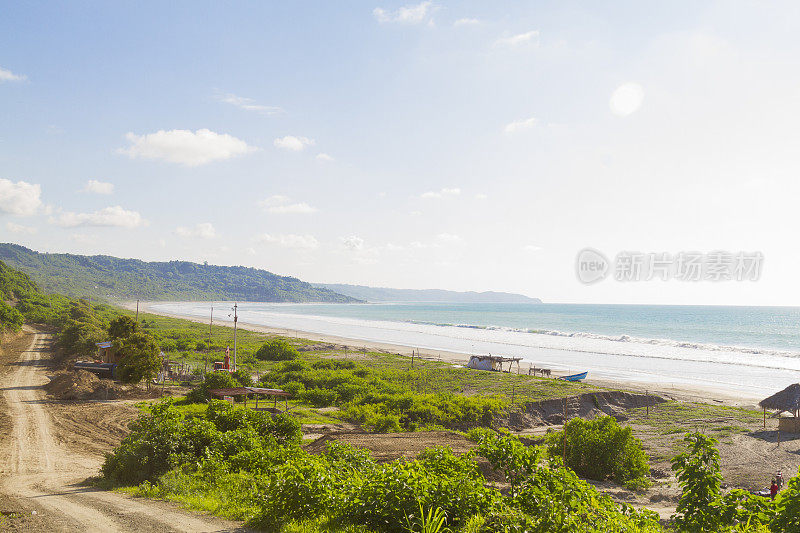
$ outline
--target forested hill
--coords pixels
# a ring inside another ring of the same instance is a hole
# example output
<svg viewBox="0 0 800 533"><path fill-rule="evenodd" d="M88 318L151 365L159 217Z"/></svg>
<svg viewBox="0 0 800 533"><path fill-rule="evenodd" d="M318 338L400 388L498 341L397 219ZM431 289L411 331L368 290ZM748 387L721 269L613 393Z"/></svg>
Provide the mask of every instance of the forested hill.
<svg viewBox="0 0 800 533"><path fill-rule="evenodd" d="M342 284L314 284L318 287L326 288L357 299L372 302L407 302L430 303L516 303L537 304L542 302L538 299L519 294L500 292L462 292L434 289L402 289L384 288Z"/></svg>
<svg viewBox="0 0 800 533"><path fill-rule="evenodd" d="M39 253L19 245L6 243L0 245L0 261L29 275L43 292L58 293L74 297L88 297L109 300L230 300L284 302L353 302L357 300L325 288L317 287L296 278L281 276L256 268L216 266L181 261L159 262L147 262L135 259L124 259L108 256L89 256L66 254Z"/></svg>

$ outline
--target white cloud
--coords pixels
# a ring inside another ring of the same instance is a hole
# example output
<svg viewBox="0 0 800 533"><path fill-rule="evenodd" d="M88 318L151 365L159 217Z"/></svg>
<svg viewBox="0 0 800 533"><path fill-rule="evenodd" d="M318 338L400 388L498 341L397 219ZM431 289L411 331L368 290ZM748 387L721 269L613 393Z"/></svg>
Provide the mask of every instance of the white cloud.
<svg viewBox="0 0 800 533"><path fill-rule="evenodd" d="M83 190L87 192L106 195L112 194L114 190L114 186L112 183L97 181L99 180L88 180Z"/></svg>
<svg viewBox="0 0 800 533"><path fill-rule="evenodd" d="M504 132L507 134L513 134L530 129L536 125L537 121L536 117L530 117L530 118L518 120L512 122L508 124L504 127Z"/></svg>
<svg viewBox="0 0 800 533"><path fill-rule="evenodd" d="M442 233L437 235L437 239L443 242L452 243L459 242L462 240L460 236L455 234L446 233Z"/></svg>
<svg viewBox="0 0 800 533"><path fill-rule="evenodd" d="M315 158L318 160L331 162L335 160L333 157L326 153L318 153Z"/></svg>
<svg viewBox="0 0 800 533"><path fill-rule="evenodd" d="M158 159L189 166L197 166L220 160L224 160L255 151L255 147L250 146L244 141L227 134L221 134L205 129L200 129L194 132L187 130L161 130L152 134L138 135L131 133L126 134L126 139L131 143L128 148L118 151L128 155L132 158Z"/></svg>
<svg viewBox="0 0 800 533"><path fill-rule="evenodd" d="M443 188L438 191L428 191L421 194L421 198L427 199L434 198L441 198L445 196L455 196L460 195L461 191L460 188Z"/></svg>
<svg viewBox="0 0 800 533"><path fill-rule="evenodd" d="M318 210L305 202L294 202L293 204L288 196L280 195L273 195L259 202L258 205L263 209L270 213L277 214L312 214Z"/></svg>
<svg viewBox="0 0 800 533"><path fill-rule="evenodd" d="M117 227L134 228L143 225L145 221L138 212L126 210L120 206L111 206L91 213L60 212L56 218L51 218L50 222L63 227L93 226L104 227Z"/></svg>
<svg viewBox="0 0 800 533"><path fill-rule="evenodd" d="M640 107L644 98L644 91L641 85L637 83L624 83L615 89L610 98L609 103L610 108L613 113L619 116L627 116L637 111Z"/></svg>
<svg viewBox="0 0 800 533"><path fill-rule="evenodd" d="M317 248L319 244L316 238L311 235L284 234L280 235L263 234L255 238L257 241L265 243L274 244L287 248L302 249L313 249Z"/></svg>
<svg viewBox="0 0 800 533"><path fill-rule="evenodd" d="M475 18L463 18L456 20L453 24L454 27L467 26L477 25L480 24L480 20Z"/></svg>
<svg viewBox="0 0 800 533"><path fill-rule="evenodd" d="M363 249L364 245L364 240L358 236L352 235L353 236L343 237L341 240L344 247L349 250L354 251L358 251Z"/></svg>
<svg viewBox="0 0 800 533"><path fill-rule="evenodd" d="M19 181L15 183L6 179L0 179L0 212L16 215L29 216L35 214L38 209L42 204L41 199L41 187L37 184L31 184L23 181Z"/></svg>
<svg viewBox="0 0 800 533"><path fill-rule="evenodd" d="M387 11L381 8L374 8L373 13L374 17L381 23L391 22L409 24L419 24L428 20L433 11L433 3L430 1L424 1L415 5L406 5L394 11Z"/></svg>
<svg viewBox="0 0 800 533"><path fill-rule="evenodd" d="M500 47L516 47L521 45L530 44L538 45L539 37L539 31L533 30L528 32L507 37L500 38L495 42L495 46Z"/></svg>
<svg viewBox="0 0 800 533"><path fill-rule="evenodd" d="M27 80L27 76L23 75L16 74L10 71L11 70L4 69L0 67L0 83L8 81L13 82L18 82Z"/></svg>
<svg viewBox="0 0 800 533"><path fill-rule="evenodd" d="M296 203L278 206L271 207L267 209L270 213L277 214L308 214L315 213L317 209L304 202Z"/></svg>
<svg viewBox="0 0 800 533"><path fill-rule="evenodd" d="M239 96L229 93L216 96L219 101L232 105L241 109L269 116L275 115L283 112L282 108L275 106L269 106L256 103L253 99Z"/></svg>
<svg viewBox="0 0 800 533"><path fill-rule="evenodd" d="M258 202L258 205L263 208L266 208L271 206L282 205L290 202L290 197L283 195L273 195Z"/></svg>
<svg viewBox="0 0 800 533"><path fill-rule="evenodd" d="M414 249L426 249L439 248L440 246L439 244L433 243L424 243L420 241L412 241L409 246Z"/></svg>
<svg viewBox="0 0 800 533"><path fill-rule="evenodd" d="M11 222L7 222L6 226L7 230L13 233L24 234L34 234L37 232L36 228L28 226L18 224Z"/></svg>
<svg viewBox="0 0 800 533"><path fill-rule="evenodd" d="M305 137L300 137L288 135L281 138L276 138L274 141L274 146L283 149L293 151L302 151L305 147L315 145L315 140Z"/></svg>
<svg viewBox="0 0 800 533"><path fill-rule="evenodd" d="M207 239L215 238L217 234L213 224L206 222L204 223L199 223L192 227L177 227L175 232L178 236Z"/></svg>
<svg viewBox="0 0 800 533"><path fill-rule="evenodd" d="M488 198L487 194L479 193L474 195L475 199L480 200L484 200Z"/></svg>

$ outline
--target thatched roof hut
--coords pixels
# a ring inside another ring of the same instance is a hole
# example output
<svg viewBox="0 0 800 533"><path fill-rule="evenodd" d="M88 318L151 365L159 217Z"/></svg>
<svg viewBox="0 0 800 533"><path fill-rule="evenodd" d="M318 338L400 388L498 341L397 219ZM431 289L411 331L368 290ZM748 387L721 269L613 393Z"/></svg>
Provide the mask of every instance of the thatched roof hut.
<svg viewBox="0 0 800 533"><path fill-rule="evenodd" d="M786 411L798 416L798 411L800 411L800 384L792 384L783 390L759 402L759 404L762 408L782 412Z"/></svg>

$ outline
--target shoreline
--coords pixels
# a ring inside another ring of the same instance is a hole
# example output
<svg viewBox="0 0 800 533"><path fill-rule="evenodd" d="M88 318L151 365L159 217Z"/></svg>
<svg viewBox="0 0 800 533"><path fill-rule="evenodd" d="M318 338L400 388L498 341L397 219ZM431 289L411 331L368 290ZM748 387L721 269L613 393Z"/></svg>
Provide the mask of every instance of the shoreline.
<svg viewBox="0 0 800 533"><path fill-rule="evenodd" d="M590 370L586 383L602 388L640 392L646 392L680 400L710 402L739 407L756 407L761 397L714 386L683 383L656 383L623 379L617 380L592 378ZM419 348L401 344L358 339L295 329L291 329L250 323L239 320L238 327L247 330L261 333L300 338L322 343L338 345L350 349L368 349L393 353L411 358L412 350L424 359L466 366L471 354L447 350ZM152 309L154 305L166 303L159 301L139 301L139 312L180 319L207 325L208 320L195 316ZM233 320L214 317L214 324L232 328ZM130 311L136 311L136 302L119 302L115 304ZM553 376L567 375L567 372L554 371Z"/></svg>

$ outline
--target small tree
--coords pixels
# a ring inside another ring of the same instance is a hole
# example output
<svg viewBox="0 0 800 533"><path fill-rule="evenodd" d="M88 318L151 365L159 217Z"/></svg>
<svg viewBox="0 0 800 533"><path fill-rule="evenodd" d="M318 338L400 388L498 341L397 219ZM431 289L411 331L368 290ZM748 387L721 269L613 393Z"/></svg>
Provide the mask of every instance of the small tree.
<svg viewBox="0 0 800 533"><path fill-rule="evenodd" d="M717 440L700 432L687 434L683 441L687 444L687 450L672 460L672 468L675 472L682 491L677 507L675 521L681 531L696 532L705 532L718 531L721 522L720 509L720 490L722 478L720 471L720 458L716 446Z"/></svg>
<svg viewBox="0 0 800 533"><path fill-rule="evenodd" d="M261 346L255 354L255 357L260 360L280 361L281 360L291 360L297 358L299 355L298 351L290 344L286 341L281 339L274 339Z"/></svg>
<svg viewBox="0 0 800 533"><path fill-rule="evenodd" d="M138 325L132 317L122 315L116 318L110 322L108 329L109 336L113 339L126 339L135 333L140 331L139 324Z"/></svg>
<svg viewBox="0 0 800 533"><path fill-rule="evenodd" d="M115 339L114 348L122 357L118 365L119 374L122 381L129 383L137 383L144 379L149 383L155 376L162 364L159 348L152 336L142 332L137 332L124 339Z"/></svg>

